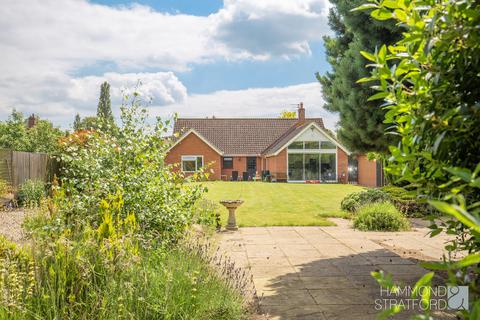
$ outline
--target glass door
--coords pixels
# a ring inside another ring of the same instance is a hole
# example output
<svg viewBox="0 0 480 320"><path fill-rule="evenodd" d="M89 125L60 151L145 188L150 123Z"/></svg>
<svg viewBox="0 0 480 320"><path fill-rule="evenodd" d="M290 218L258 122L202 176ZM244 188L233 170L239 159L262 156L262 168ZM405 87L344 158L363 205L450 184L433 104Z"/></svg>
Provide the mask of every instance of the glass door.
<svg viewBox="0 0 480 320"><path fill-rule="evenodd" d="M319 178L320 164L319 160L320 154L305 154L304 162L305 172L305 179L303 180L320 180Z"/></svg>
<svg viewBox="0 0 480 320"><path fill-rule="evenodd" d="M304 166L303 165L303 154L299 154L291 153L289 154L288 155L288 180L295 181L300 181L304 180L303 177Z"/></svg>

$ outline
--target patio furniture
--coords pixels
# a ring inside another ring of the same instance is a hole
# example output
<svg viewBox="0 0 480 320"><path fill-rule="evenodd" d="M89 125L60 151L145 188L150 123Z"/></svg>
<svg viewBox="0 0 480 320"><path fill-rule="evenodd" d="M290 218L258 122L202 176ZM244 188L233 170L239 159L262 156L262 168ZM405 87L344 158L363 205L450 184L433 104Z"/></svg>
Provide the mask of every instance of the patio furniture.
<svg viewBox="0 0 480 320"><path fill-rule="evenodd" d="M238 230L238 228L236 224L236 219L235 212L237 208L241 206L242 203L243 205L243 200L223 200L219 202L228 209L229 213L228 222L226 228L228 230Z"/></svg>

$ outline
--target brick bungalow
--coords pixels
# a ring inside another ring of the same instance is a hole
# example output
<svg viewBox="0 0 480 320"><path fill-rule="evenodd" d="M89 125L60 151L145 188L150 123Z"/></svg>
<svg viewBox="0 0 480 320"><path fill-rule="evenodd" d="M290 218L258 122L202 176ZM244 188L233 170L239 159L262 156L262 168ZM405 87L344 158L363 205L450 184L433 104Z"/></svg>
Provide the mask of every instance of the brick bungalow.
<svg viewBox="0 0 480 320"><path fill-rule="evenodd" d="M321 118L306 118L302 102L298 109L298 117L294 119L266 118L178 118L174 125L174 131L178 136L169 150L166 159L167 164L178 164L177 170L190 174L204 166L209 164L211 180L237 180L259 178L264 173L268 173L273 181L306 182L330 182L347 183L349 175L349 151L328 133ZM357 174L361 184L376 187L376 165L368 165L366 157L357 157L355 161Z"/></svg>

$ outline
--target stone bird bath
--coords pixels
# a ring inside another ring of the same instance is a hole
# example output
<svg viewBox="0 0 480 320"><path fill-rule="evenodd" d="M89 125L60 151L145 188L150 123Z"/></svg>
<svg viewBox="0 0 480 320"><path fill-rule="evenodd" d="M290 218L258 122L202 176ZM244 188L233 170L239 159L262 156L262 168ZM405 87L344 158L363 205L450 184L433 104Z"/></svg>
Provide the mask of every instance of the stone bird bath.
<svg viewBox="0 0 480 320"><path fill-rule="evenodd" d="M243 204L243 200L223 200L219 202L228 209L229 213L228 222L226 228L228 230L238 230L238 228L236 224L236 219L235 212L238 207L239 207Z"/></svg>

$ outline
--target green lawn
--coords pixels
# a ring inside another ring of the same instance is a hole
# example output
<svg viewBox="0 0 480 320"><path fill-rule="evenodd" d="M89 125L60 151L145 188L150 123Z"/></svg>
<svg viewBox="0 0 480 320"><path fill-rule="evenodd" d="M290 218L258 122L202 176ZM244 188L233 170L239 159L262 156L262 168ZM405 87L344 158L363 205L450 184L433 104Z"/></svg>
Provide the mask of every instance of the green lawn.
<svg viewBox="0 0 480 320"><path fill-rule="evenodd" d="M282 226L291 225L304 226L317 225L322 226L334 224L325 217L342 217L346 215L340 209L340 203L344 196L350 193L364 189L355 185L333 184L305 184L250 182L226 182L216 181L203 183L208 189L206 198L217 203L221 200L241 199L245 202L237 211L237 223L241 226ZM228 211L219 204L221 208L222 224L225 224Z"/></svg>

